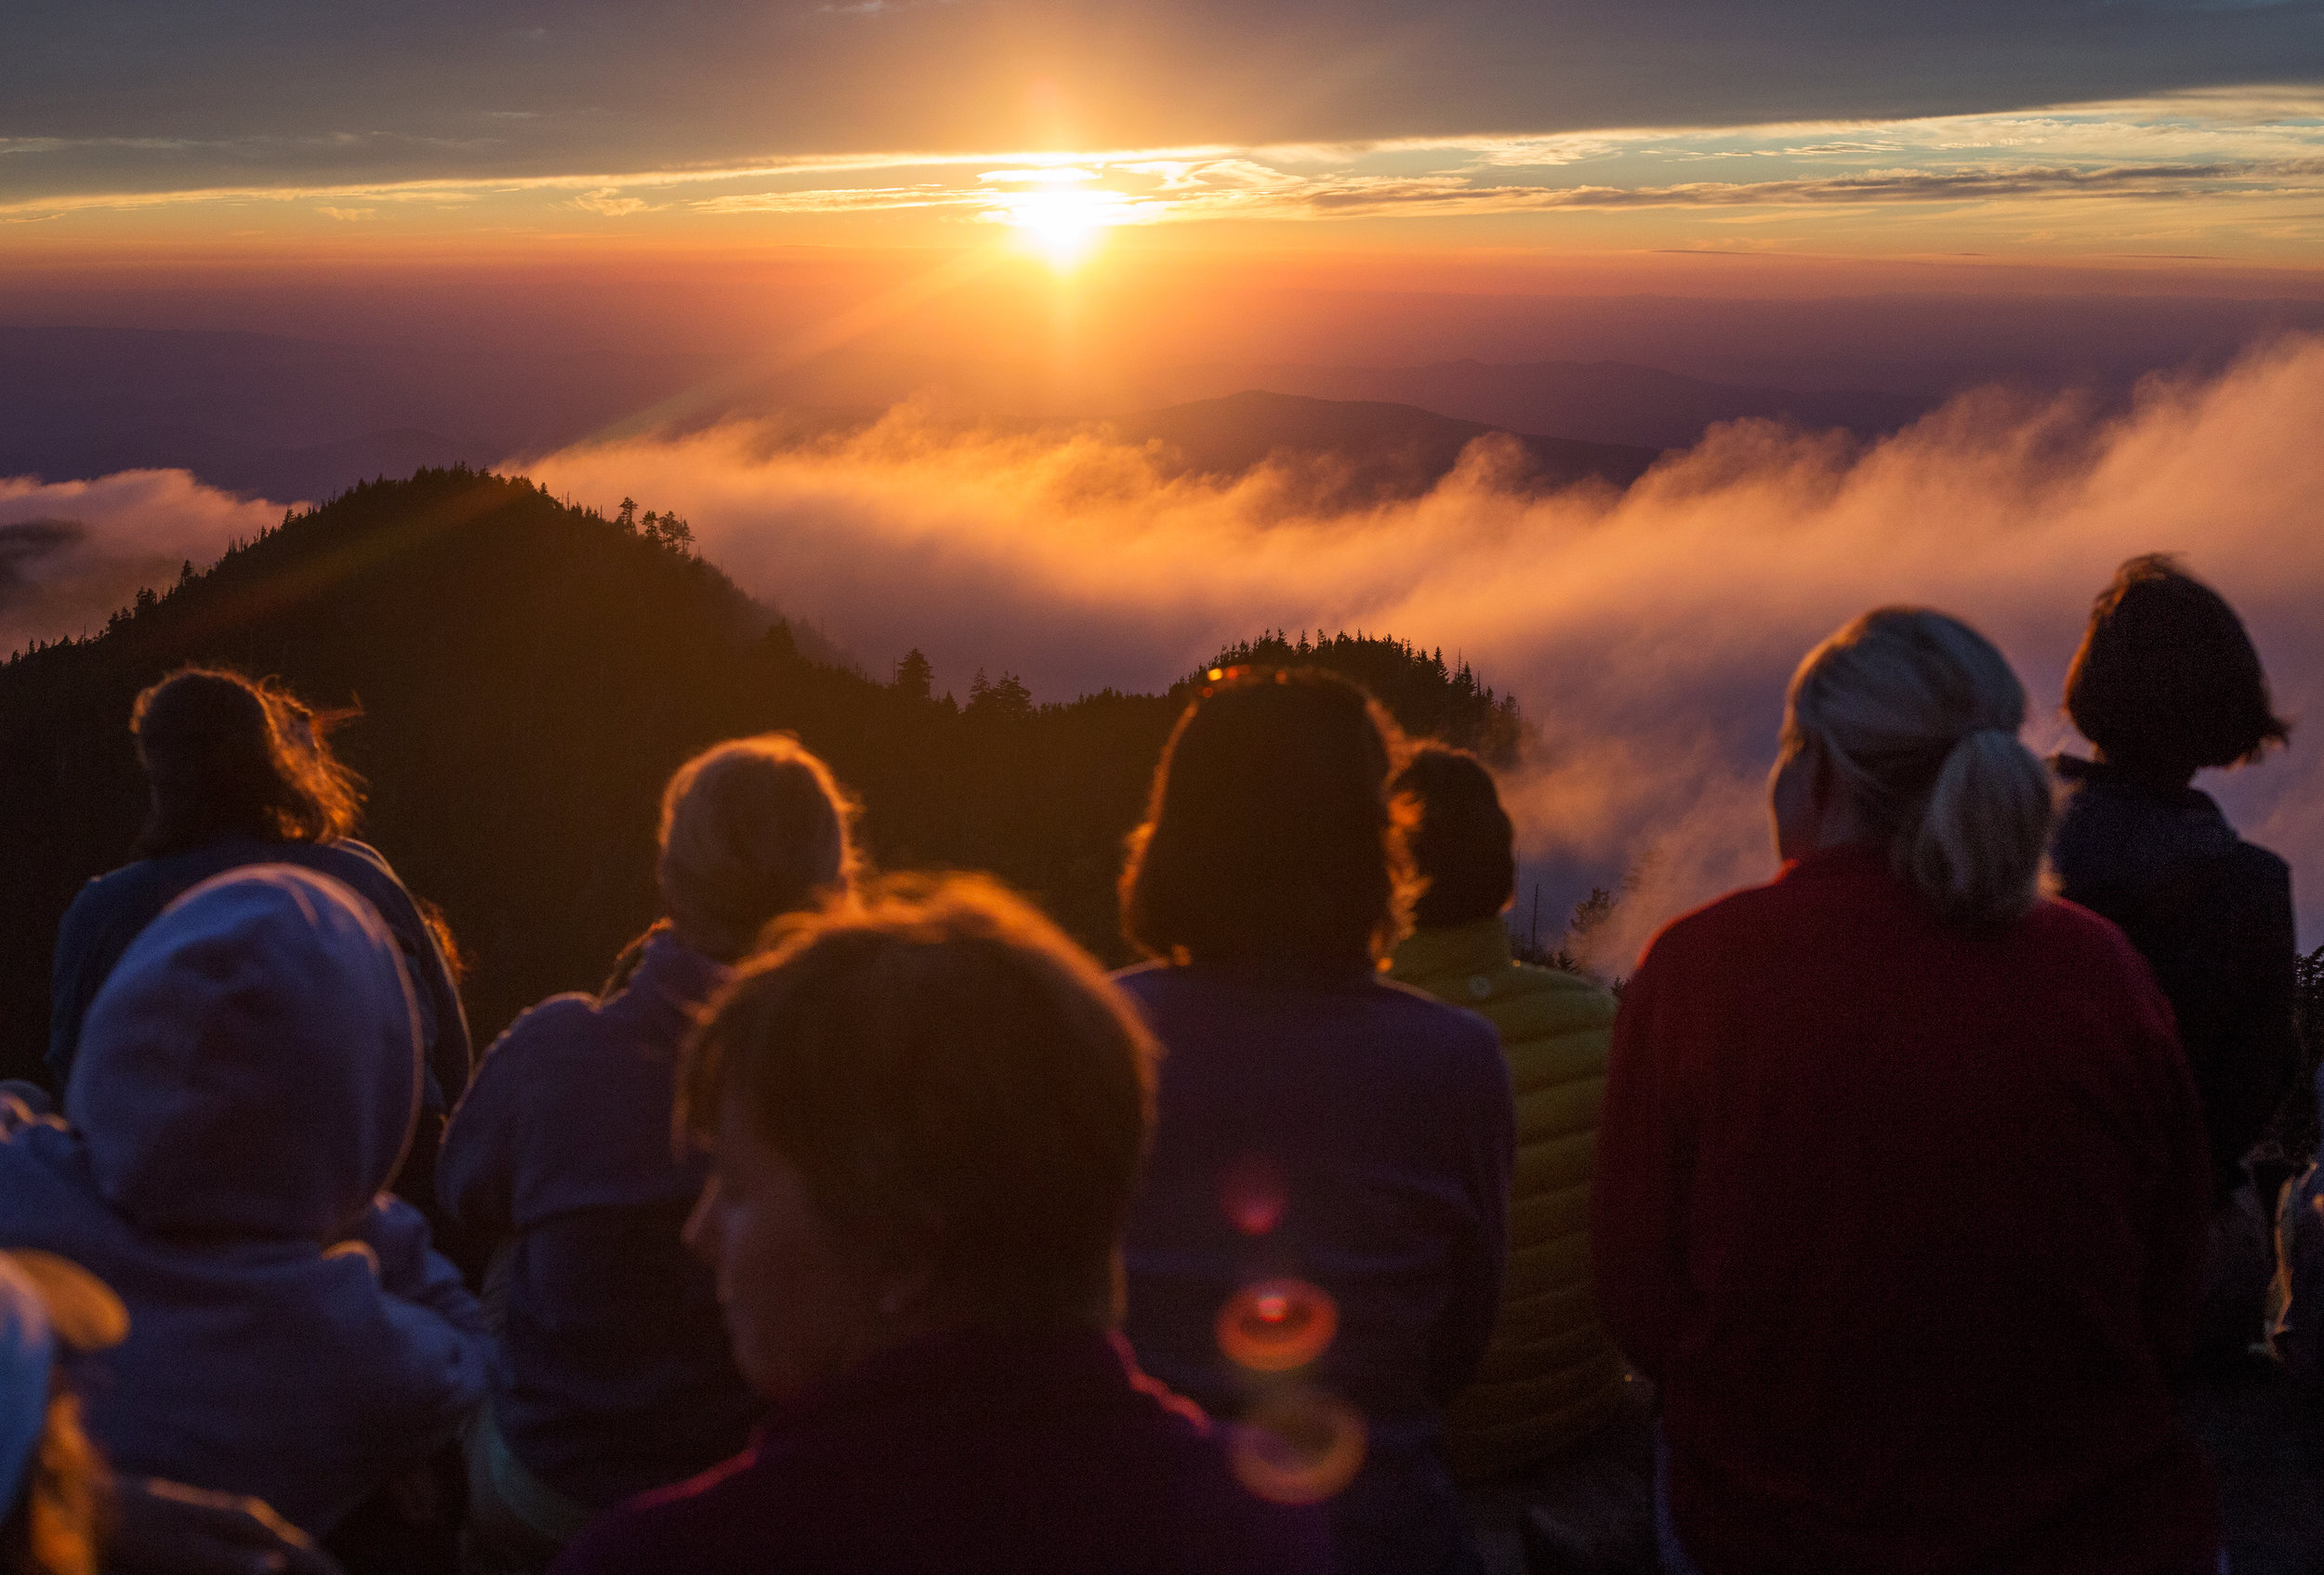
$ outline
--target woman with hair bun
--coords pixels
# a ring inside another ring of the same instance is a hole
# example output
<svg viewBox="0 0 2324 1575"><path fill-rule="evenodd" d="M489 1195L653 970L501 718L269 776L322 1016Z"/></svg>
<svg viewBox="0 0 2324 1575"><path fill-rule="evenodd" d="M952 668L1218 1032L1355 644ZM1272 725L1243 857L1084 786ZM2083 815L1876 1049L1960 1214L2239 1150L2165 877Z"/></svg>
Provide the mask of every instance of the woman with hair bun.
<svg viewBox="0 0 2324 1575"><path fill-rule="evenodd" d="M680 1232L706 1182L707 1159L673 1154L674 1080L680 1046L770 921L845 897L852 880L852 805L823 762L786 735L726 741L688 761L672 776L662 803L657 876L665 916L603 996L556 996L521 1015L490 1049L447 1134L438 1181L443 1202L466 1231L506 1241L495 1270L507 1290L491 1400L470 1445L470 1570L538 1570L598 1512L635 1494L691 1476L742 1449L761 1408L732 1360L710 1271L682 1250Z"/></svg>
<svg viewBox="0 0 2324 1575"><path fill-rule="evenodd" d="M1884 608L1855 620L1809 654L1791 682L1771 797L1781 873L1672 922L1652 942L1624 994L1616 1026L1591 1213L1596 1281L1608 1329L1659 1390L1663 1448L1657 1486L1667 1567L1673 1569L2212 1572L2218 1567L2218 1525L2206 1467L2177 1420L2166 1380L2187 1354L2199 1289L2211 1188L2203 1125L2165 999L2121 932L2086 910L2037 894L2052 803L2043 767L2017 739L2026 696L2003 656L1966 624L1927 609Z"/></svg>

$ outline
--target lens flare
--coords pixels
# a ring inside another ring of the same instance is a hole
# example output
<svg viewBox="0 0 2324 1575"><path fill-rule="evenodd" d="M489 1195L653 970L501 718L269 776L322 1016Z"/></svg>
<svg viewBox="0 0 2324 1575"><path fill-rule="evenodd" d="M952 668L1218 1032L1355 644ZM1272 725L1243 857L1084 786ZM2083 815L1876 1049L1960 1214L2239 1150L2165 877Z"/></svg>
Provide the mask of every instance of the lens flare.
<svg viewBox="0 0 2324 1575"><path fill-rule="evenodd" d="M1337 1307L1331 1297L1318 1287L1294 1278L1274 1278L1244 1287L1221 1309L1216 1327L1217 1343L1229 1357L1249 1370L1271 1373L1289 1371L1309 1365L1327 1348L1337 1332Z"/></svg>
<svg viewBox="0 0 2324 1575"><path fill-rule="evenodd" d="M1221 1206L1227 1219L1245 1236L1259 1237L1271 1233L1280 1222L1287 1206L1287 1189L1280 1169L1267 1155L1252 1154L1244 1156L1227 1167L1221 1178Z"/></svg>
<svg viewBox="0 0 2324 1575"><path fill-rule="evenodd" d="M1343 1401L1307 1387L1290 1387L1267 1394L1230 1433L1229 1454L1235 1476L1253 1494L1276 1503L1301 1504L1323 1502L1343 1489L1359 1470L1366 1453L1366 1426L1360 1414Z"/></svg>

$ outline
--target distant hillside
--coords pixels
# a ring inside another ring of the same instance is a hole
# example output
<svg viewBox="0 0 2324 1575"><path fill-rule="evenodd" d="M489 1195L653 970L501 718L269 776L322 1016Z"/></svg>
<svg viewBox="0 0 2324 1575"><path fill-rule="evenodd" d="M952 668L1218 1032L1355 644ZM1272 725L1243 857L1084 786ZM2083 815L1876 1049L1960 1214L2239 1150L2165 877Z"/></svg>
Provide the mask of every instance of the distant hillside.
<svg viewBox="0 0 2324 1575"><path fill-rule="evenodd" d="M1132 441L1158 440L1190 471L1237 476L1270 459L1296 468L1322 508L1423 494L1452 469L1471 442L1506 428L1447 417L1406 404L1330 399L1248 390L1230 395L1115 418L1106 424ZM1661 457L1656 448L1581 442L1512 431L1522 467L1500 475L1504 483L1546 489L1594 480L1627 487Z"/></svg>
<svg viewBox="0 0 2324 1575"><path fill-rule="evenodd" d="M1388 401L1513 432L1552 432L1586 443L1660 449L1689 446L1713 423L1745 417L1786 420L1813 429L1842 428L1868 435L1895 430L1934 407L1934 400L1869 390L1804 391L1710 382L1620 362L1542 362L1509 364L1463 360L1404 367L1288 365L1192 369L1177 377L1176 385L1190 395L1252 388L1333 401Z"/></svg>
<svg viewBox="0 0 2324 1575"><path fill-rule="evenodd" d="M568 443L694 382L710 363L705 358L537 345L522 355L333 343L255 333L0 324L0 475L30 473L62 481L151 466L181 466L212 485L284 500L328 497L363 480L459 461L486 462Z"/></svg>
<svg viewBox="0 0 2324 1575"><path fill-rule="evenodd" d="M124 610L99 637L42 648L0 666L0 1077L33 1073L46 1041L47 969L57 920L83 881L123 860L145 805L125 721L136 691L186 661L217 661L283 678L313 702L363 708L337 742L371 785L365 836L382 848L415 891L442 905L474 968L467 994L480 1038L545 994L596 986L614 953L653 916L651 839L660 785L684 757L721 736L788 728L826 757L864 802L865 846L882 866L988 868L1030 893L1102 957L1124 960L1113 896L1123 844L1183 695L1101 695L1040 706L1007 673L978 683L963 703L929 694L908 668L894 683L804 658L787 625L774 624L716 569L618 521L563 506L525 482L453 469L357 488ZM1412 728L1496 753L1513 748L1521 724L1516 707L1461 668L1390 638L1301 637L1221 649L1221 660L1314 662L1357 674Z"/></svg>
<svg viewBox="0 0 2324 1575"><path fill-rule="evenodd" d="M280 500L317 499L336 496L363 480L410 474L421 469L489 464L499 456L485 445L462 443L419 429L398 429L307 447L262 447L221 437L195 426L178 424L115 432L57 435L41 446L10 447L8 436L0 434L0 475L36 474L48 479L88 479L137 469L182 469L219 490Z"/></svg>

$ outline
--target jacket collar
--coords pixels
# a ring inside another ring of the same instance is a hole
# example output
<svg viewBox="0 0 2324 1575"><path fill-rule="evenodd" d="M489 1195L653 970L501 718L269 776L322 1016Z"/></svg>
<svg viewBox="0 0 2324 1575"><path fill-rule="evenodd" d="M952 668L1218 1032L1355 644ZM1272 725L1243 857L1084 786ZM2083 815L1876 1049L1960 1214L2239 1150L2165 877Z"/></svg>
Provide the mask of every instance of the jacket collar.
<svg viewBox="0 0 2324 1575"><path fill-rule="evenodd" d="M2093 789L2110 796L2142 798L2182 813L2218 814L2216 803L2208 793L2173 780L2164 781L2106 762L2061 754L2050 761L2054 774L2077 790Z"/></svg>
<svg viewBox="0 0 2324 1575"><path fill-rule="evenodd" d="M690 1011L703 1005L720 989L734 971L688 946L669 930L658 930L648 938L640 962L625 986L626 991L652 997Z"/></svg>
<svg viewBox="0 0 2324 1575"><path fill-rule="evenodd" d="M1859 841L1824 848L1784 863L1776 878L1777 883L1863 877L1876 873L1893 877L1894 873L1886 848L1875 841Z"/></svg>

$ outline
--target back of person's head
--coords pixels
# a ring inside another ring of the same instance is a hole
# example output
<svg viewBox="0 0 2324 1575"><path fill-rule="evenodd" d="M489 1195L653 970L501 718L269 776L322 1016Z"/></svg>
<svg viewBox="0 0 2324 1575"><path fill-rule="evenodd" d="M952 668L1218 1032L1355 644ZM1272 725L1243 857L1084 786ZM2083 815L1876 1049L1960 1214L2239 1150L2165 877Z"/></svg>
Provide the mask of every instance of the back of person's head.
<svg viewBox="0 0 2324 1575"><path fill-rule="evenodd" d="M0 1253L0 1571L7 1575L97 1575L111 1476L80 1424L78 1400L62 1381L60 1358L67 1351L88 1352L118 1343L126 1330L125 1314L109 1288L71 1263L45 1252Z"/></svg>
<svg viewBox="0 0 2324 1575"><path fill-rule="evenodd" d="M1512 827L1489 771L1471 753L1433 744L1418 747L1393 784L1393 793L1412 802L1419 813L1406 838L1415 875L1425 883L1413 906L1414 923L1426 929L1458 926L1498 916L1514 895L1516 876Z"/></svg>
<svg viewBox="0 0 2324 1575"><path fill-rule="evenodd" d="M2184 571L2168 554L2149 554L2126 561L2093 604L2091 621L2066 679L2065 704L2072 721L2111 764L2164 776L2185 776L2197 770L2249 762L2288 736L2289 724L2276 715L2261 660L2239 617L2217 591Z"/></svg>
<svg viewBox="0 0 2324 1575"><path fill-rule="evenodd" d="M99 1193L141 1231L204 1237L334 1240L397 1171L412 1135L420 1100L422 1054L417 1012L397 944L368 903L333 880L295 866L258 865L228 871L184 893L131 943L91 1004L65 1097L66 1118L84 1136Z"/></svg>
<svg viewBox="0 0 2324 1575"><path fill-rule="evenodd" d="M1889 607L1864 614L1811 652L1794 675L1787 700L1785 748L1817 750L1866 825L1888 844L1895 867L1948 922L1977 925L2013 920L2031 907L2053 811L2048 774L2017 736L2025 713L2025 690L2000 652L1968 624L1921 607Z"/></svg>
<svg viewBox="0 0 2324 1575"><path fill-rule="evenodd" d="M723 742L688 761L672 777L663 797L657 877L664 906L680 939L715 960L731 961L747 952L769 920L844 895L854 863L850 832L852 806L825 763L787 735L772 734Z"/></svg>
<svg viewBox="0 0 2324 1575"><path fill-rule="evenodd" d="M355 827L361 802L360 779L333 755L324 735L338 715L319 715L271 681L258 684L231 670L187 667L145 690L135 701L130 724L152 792L148 817L135 850L139 856L157 856L237 832L271 840L323 840L348 837Z"/></svg>
<svg viewBox="0 0 2324 1575"><path fill-rule="evenodd" d="M786 920L772 950L750 961L713 1005L681 1063L679 1121L697 1138L715 1142L723 1116L735 1116L796 1170L811 1202L851 1257L881 1269L925 1268L932 1300L957 1319L1017 1327L1109 1321L1115 1315L1115 1248L1141 1167L1151 1119L1155 1048L1132 1011L1098 965L1031 907L984 878L891 879L854 904Z"/></svg>
<svg viewBox="0 0 2324 1575"><path fill-rule="evenodd" d="M1388 782L1402 745L1394 722L1363 690L1336 675L1312 668L1235 675L1206 688L1181 717L1156 770L1146 820L1132 835L1121 888L1125 936L1151 956L1212 961L1248 960L1361 964L1393 946L1405 923L1409 894L1406 855L1391 813Z"/></svg>

